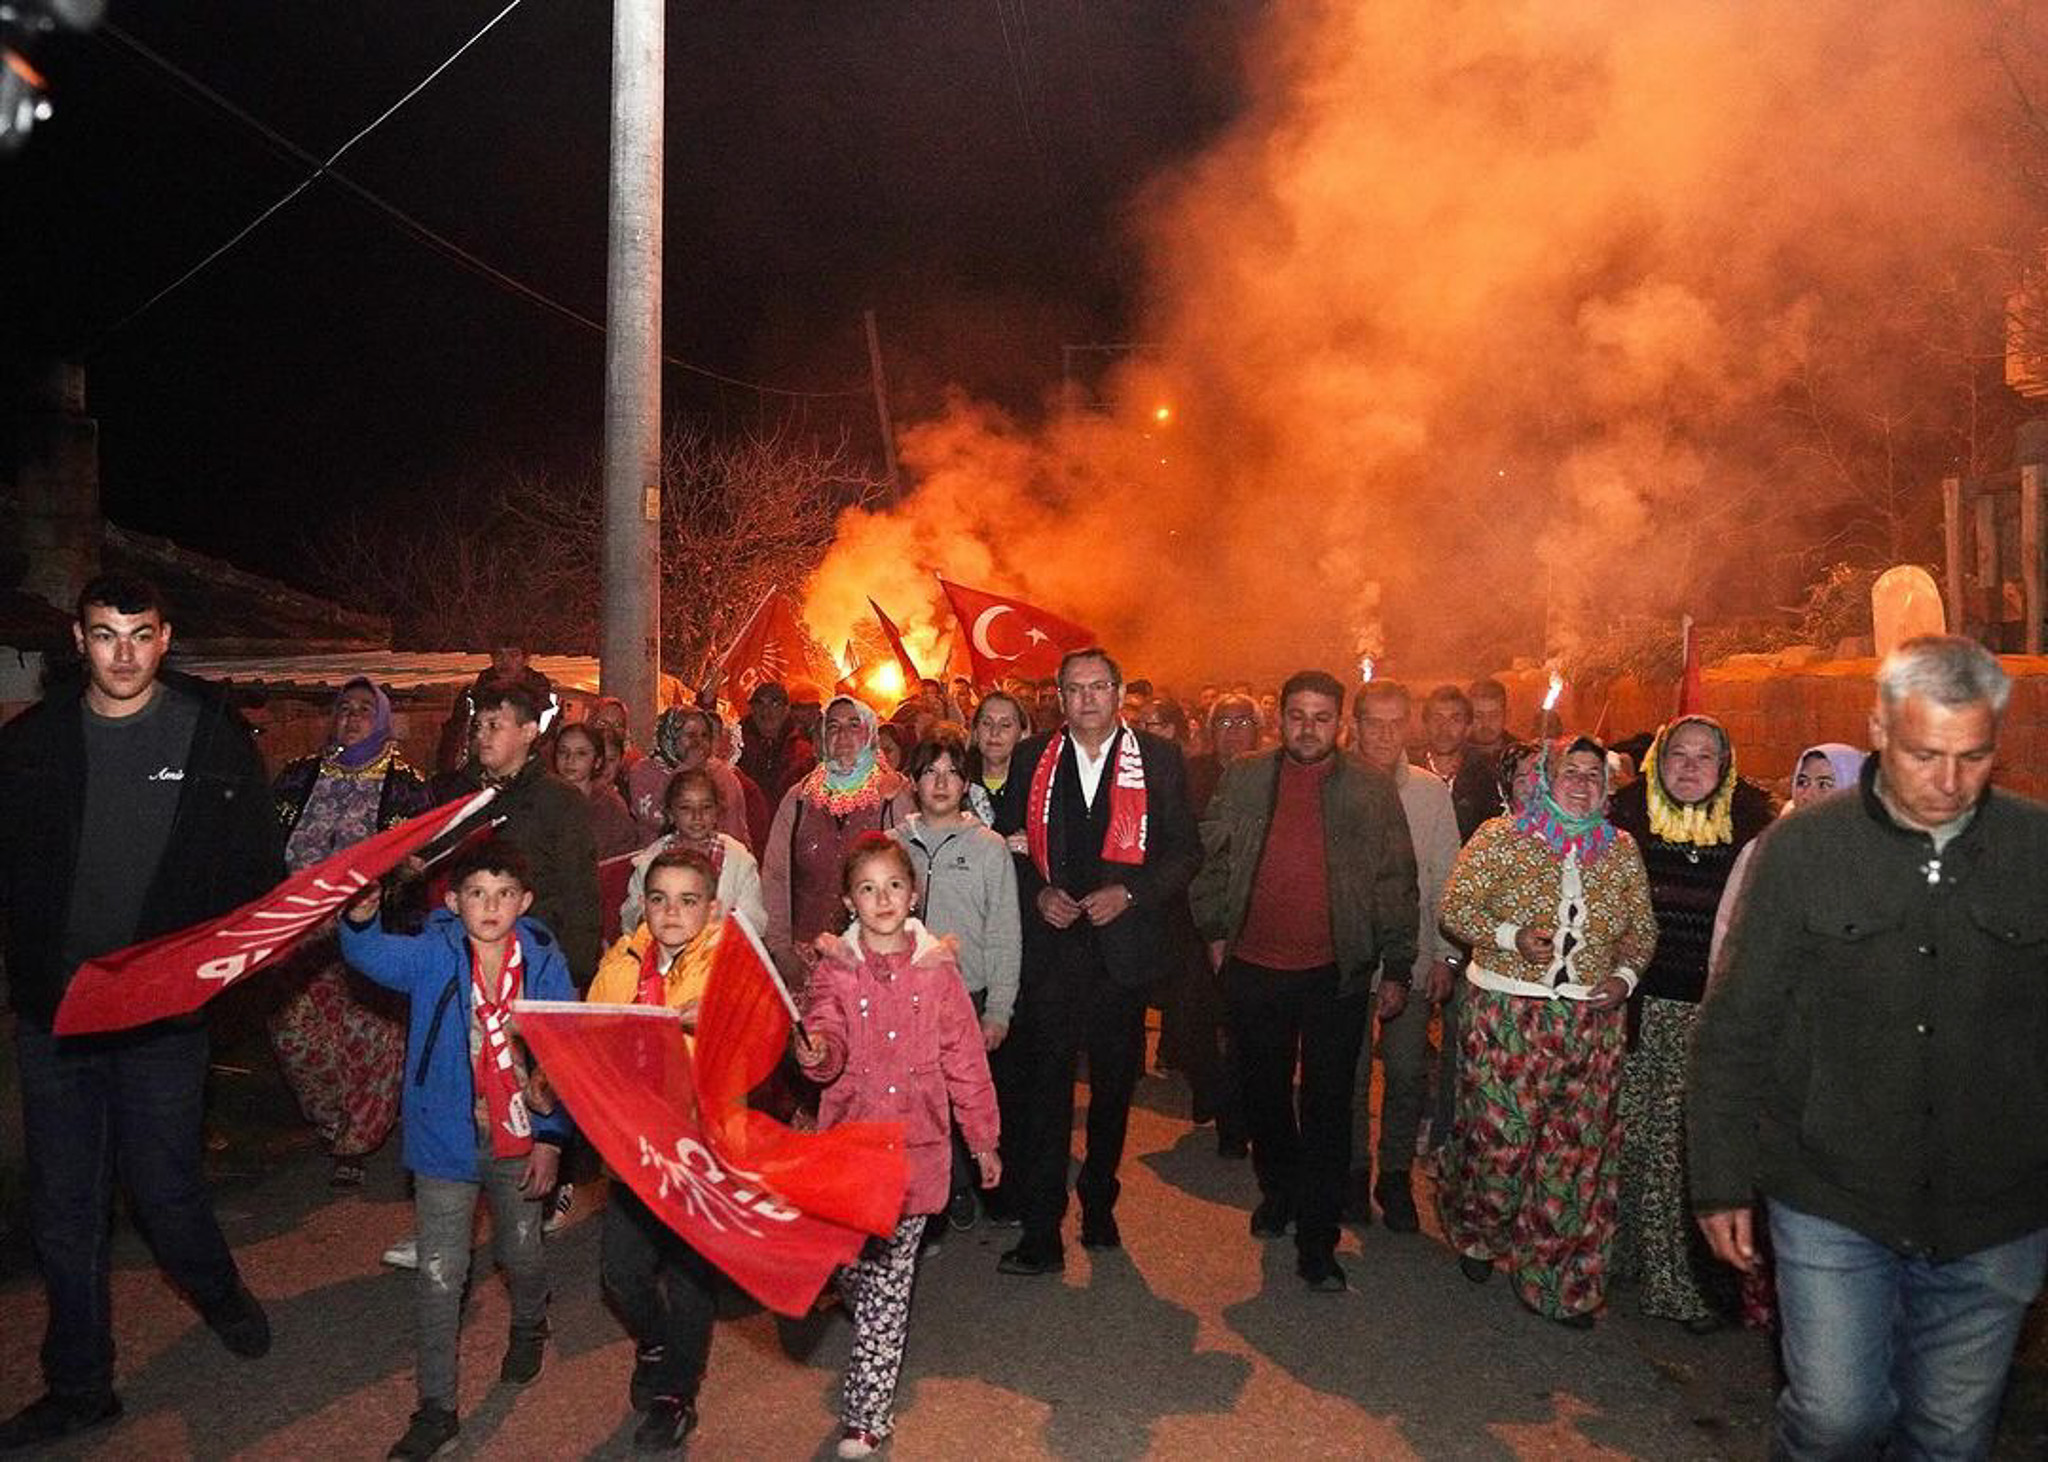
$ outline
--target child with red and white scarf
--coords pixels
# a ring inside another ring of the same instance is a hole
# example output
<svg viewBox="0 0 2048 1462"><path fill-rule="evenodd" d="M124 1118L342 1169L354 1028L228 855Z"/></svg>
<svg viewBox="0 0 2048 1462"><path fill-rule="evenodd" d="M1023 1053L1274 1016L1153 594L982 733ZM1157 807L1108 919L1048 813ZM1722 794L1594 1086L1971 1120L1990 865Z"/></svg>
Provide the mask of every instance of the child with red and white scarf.
<svg viewBox="0 0 2048 1462"><path fill-rule="evenodd" d="M559 946L543 924L523 917L533 900L522 855L504 840L488 839L454 860L445 904L416 936L387 934L376 923L379 900L376 884L339 921L343 959L373 981L410 997L402 1108L404 1164L414 1173L418 1243L417 1372L419 1407L388 1457L424 1459L448 1444L457 1434L458 1329L479 1189L491 1203L495 1257L511 1288L512 1324L499 1379L522 1386L539 1375L545 1346L548 1285L542 1242L543 1200L553 1186L568 1125L565 1114L533 1099L538 1077L511 1028L511 1004L516 999L573 1000L577 995Z"/></svg>
<svg viewBox="0 0 2048 1462"><path fill-rule="evenodd" d="M714 1267L623 1183L614 1180L603 1215L600 1244L600 1278L605 1295L635 1340L635 1362L629 1385L630 1404L641 1416L632 1441L637 1452L656 1453L676 1450L697 1423L696 1401L712 1346L717 1276ZM698 1009L725 924L717 893L718 873L708 858L694 848L672 846L656 854L644 870L642 920L606 953L587 996L591 1004L663 1006L675 1010L693 1047Z"/></svg>

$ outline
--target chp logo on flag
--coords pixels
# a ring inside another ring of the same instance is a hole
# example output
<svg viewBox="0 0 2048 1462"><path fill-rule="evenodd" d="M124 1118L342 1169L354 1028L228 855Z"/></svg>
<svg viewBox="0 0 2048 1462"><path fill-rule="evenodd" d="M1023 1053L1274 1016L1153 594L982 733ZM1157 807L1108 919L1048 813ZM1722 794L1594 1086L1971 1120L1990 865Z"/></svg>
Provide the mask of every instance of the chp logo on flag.
<svg viewBox="0 0 2048 1462"><path fill-rule="evenodd" d="M835 1269L855 1260L869 1237L891 1234L900 1215L906 1173L899 1122L852 1122L818 1133L799 1132L748 1105L749 1095L779 1062L792 1028L792 1009L759 942L741 915L731 914L722 924L692 1040L668 1007L519 1001L513 1007L521 1035L575 1122L623 1182L685 1241L770 1309L793 1316L805 1314Z"/></svg>
<svg viewBox="0 0 2048 1462"><path fill-rule="evenodd" d="M768 1236L761 1222L788 1224L802 1215L764 1190L761 1175L723 1167L701 1142L687 1137L676 1138L672 1154L663 1154L644 1134L639 1138L640 1166L655 1172L659 1199L679 1197L685 1208L719 1229L734 1229L755 1239Z"/></svg>
<svg viewBox="0 0 2048 1462"><path fill-rule="evenodd" d="M56 1035L71 1036L122 1030L195 1011L221 991L267 965L405 859L473 819L497 794L490 789L450 802L341 851L285 880L270 892L220 918L86 961L72 978L53 1021Z"/></svg>
<svg viewBox="0 0 2048 1462"><path fill-rule="evenodd" d="M723 696L735 705L744 705L755 686L771 681L809 680L820 686L834 684L841 672L803 626L794 601L780 589L766 594L720 662Z"/></svg>

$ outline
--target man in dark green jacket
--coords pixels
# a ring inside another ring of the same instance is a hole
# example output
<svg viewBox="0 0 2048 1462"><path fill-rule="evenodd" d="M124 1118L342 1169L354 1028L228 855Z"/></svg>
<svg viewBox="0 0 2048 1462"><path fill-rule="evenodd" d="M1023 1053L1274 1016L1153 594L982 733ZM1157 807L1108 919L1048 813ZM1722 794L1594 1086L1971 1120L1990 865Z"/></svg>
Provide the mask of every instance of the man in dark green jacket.
<svg viewBox="0 0 2048 1462"><path fill-rule="evenodd" d="M1254 1164L1263 1196L1250 1224L1255 1237L1277 1238L1295 1224L1299 1274L1313 1289L1342 1291L1347 1282L1333 1255L1349 1166L1354 1079L1376 977L1406 985L1416 956L1419 913L1416 861L1404 812L1393 780L1336 749L1344 690L1322 671L1302 671L1282 687L1282 747L1231 763L1202 819L1205 860L1190 891L1195 918L1222 973ZM1298 1119L1291 1091L1297 1059L1302 1070Z"/></svg>
<svg viewBox="0 0 2048 1462"><path fill-rule="evenodd" d="M437 801L493 785L500 794L461 828L444 835L443 842L458 841L484 822L501 821L500 835L517 846L526 859L534 898L530 914L556 937L577 989L589 987L602 950L596 848L584 797L547 772L535 749L544 708L523 684L490 686L477 695L475 718L476 755L464 771L433 789Z"/></svg>
<svg viewBox="0 0 2048 1462"><path fill-rule="evenodd" d="M1928 636L1905 643L1880 666L1871 758L1859 786L1782 821L1762 838L1734 920L1723 979L1703 1012L1689 1106L1691 1186L1698 1219L1718 1257L1746 1271L1759 1263L1751 1203L1761 1193L1774 1255L1787 1382L1778 1403L1776 1455L1800 1458L1899 1454L1960 1459L1987 1455L2015 1339L2048 1264L2048 809L1989 786L2010 682L1994 657L1970 640Z"/></svg>

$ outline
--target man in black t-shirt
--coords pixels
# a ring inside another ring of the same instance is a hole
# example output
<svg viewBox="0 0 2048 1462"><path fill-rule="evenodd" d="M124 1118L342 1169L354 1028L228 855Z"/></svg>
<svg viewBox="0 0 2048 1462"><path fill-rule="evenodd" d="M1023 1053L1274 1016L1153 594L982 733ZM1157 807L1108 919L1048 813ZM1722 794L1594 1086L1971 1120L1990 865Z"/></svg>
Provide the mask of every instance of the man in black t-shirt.
<svg viewBox="0 0 2048 1462"><path fill-rule="evenodd" d="M29 1172L30 1228L49 1300L41 1357L48 1392L0 1426L0 1451L40 1445L116 1418L109 1285L110 1218L116 1172L162 1269L190 1298L227 1348L241 1357L261 1357L271 1344L267 1317L243 1283L212 1210L202 1170L202 1121L209 1034L199 1015L106 1035L59 1039L51 1022L81 962L221 915L265 891L282 875L282 837L247 727L199 682L159 671L172 634L155 589L145 581L105 575L89 584L79 600L74 636L85 663L85 683L53 692L0 731L0 903L5 906L8 995L14 1011Z"/></svg>

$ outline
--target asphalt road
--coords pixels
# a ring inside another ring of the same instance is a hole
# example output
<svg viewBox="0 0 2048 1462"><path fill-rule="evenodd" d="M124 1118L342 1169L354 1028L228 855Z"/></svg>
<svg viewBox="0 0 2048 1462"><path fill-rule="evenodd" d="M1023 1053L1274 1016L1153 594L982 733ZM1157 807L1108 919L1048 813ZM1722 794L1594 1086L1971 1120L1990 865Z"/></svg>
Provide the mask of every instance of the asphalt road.
<svg viewBox="0 0 2048 1462"><path fill-rule="evenodd" d="M1437 1237L1350 1233L1340 1251L1353 1291L1310 1294L1293 1273L1291 1243L1261 1244L1246 1234L1256 1190L1247 1164L1218 1158L1211 1129L1189 1127L1179 1083L1151 1076L1140 1090L1119 1213L1127 1248L1097 1256L1070 1242L1064 1277L1020 1280L994 1272L1009 1231L955 1233L921 1267L892 1453L899 1457L1753 1458L1763 1455L1772 1379L1768 1340L1738 1331L1700 1339L1636 1316L1627 1290L1591 1334L1571 1333L1521 1312L1505 1283L1469 1286ZM118 1235L114 1303L124 1421L56 1455L84 1457L381 1457L412 1409L411 1275L381 1267L378 1254L411 1224L394 1142L374 1160L365 1190L340 1198L266 1061L243 1054L246 1071L221 1074L214 1113L228 1144L214 1156L221 1220L277 1332L272 1353L253 1363L230 1357L161 1279L132 1230ZM570 1226L550 1242L554 1337L542 1377L520 1391L494 1383L508 1317L503 1285L492 1275L476 1283L463 1335L462 1456L514 1458L629 1455L633 1418L624 1401L632 1349L598 1296L596 1194L587 1194ZM836 1438L836 1385L850 1330L836 1311L796 1325L762 1313L735 1293L719 1326L691 1453L707 1458L824 1458ZM37 1394L42 1295L18 1259L0 1288L0 1407L9 1412ZM2000 1455L2048 1455L2048 1359L2037 1323L2014 1385Z"/></svg>

